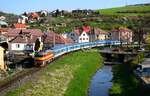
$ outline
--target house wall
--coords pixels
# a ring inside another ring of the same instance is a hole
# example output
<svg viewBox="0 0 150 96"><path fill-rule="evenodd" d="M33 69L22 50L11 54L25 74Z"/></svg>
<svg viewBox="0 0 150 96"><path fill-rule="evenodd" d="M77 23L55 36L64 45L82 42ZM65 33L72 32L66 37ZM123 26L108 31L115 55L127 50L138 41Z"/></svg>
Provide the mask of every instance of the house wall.
<svg viewBox="0 0 150 96"><path fill-rule="evenodd" d="M78 38L77 34L73 33L75 32L70 32L67 37L71 39L76 43L78 43Z"/></svg>
<svg viewBox="0 0 150 96"><path fill-rule="evenodd" d="M133 34L132 32L125 31L127 32L112 32L111 35L111 39L114 40L120 40L124 42L132 42L132 38Z"/></svg>
<svg viewBox="0 0 150 96"><path fill-rule="evenodd" d="M132 32L127 31L125 32L121 32L120 36L122 40L122 41L127 42L132 42Z"/></svg>
<svg viewBox="0 0 150 96"><path fill-rule="evenodd" d="M78 43L89 42L89 36L85 33L87 32L83 32L79 37L78 39Z"/></svg>
<svg viewBox="0 0 150 96"><path fill-rule="evenodd" d="M111 32L111 40L120 40L119 33L120 32Z"/></svg>
<svg viewBox="0 0 150 96"><path fill-rule="evenodd" d="M5 70L4 57L4 50L1 46L0 49L0 68L1 70Z"/></svg>
<svg viewBox="0 0 150 96"><path fill-rule="evenodd" d="M99 34L97 39L100 40L107 40L108 36L109 35L103 34Z"/></svg>
<svg viewBox="0 0 150 96"><path fill-rule="evenodd" d="M32 44L28 45L30 44L27 44L23 43L25 44L19 43L13 43L12 45L11 43L10 49L14 51L32 51L35 45L36 44Z"/></svg>

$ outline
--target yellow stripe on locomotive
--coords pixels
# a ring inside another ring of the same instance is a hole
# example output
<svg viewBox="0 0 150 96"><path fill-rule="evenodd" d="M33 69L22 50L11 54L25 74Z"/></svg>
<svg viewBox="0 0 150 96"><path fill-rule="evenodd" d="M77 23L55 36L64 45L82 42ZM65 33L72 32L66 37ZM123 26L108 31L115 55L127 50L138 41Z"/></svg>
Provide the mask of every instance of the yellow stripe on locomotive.
<svg viewBox="0 0 150 96"><path fill-rule="evenodd" d="M37 54L36 52L34 59L35 57L35 65L39 67L44 66L48 63L53 60L54 56L55 55L51 52L38 52Z"/></svg>

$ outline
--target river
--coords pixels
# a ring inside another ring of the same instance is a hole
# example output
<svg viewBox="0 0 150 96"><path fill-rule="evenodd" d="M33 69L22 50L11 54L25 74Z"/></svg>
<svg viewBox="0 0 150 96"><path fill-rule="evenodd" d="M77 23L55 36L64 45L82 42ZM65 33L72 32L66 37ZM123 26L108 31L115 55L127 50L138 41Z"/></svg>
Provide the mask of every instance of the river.
<svg viewBox="0 0 150 96"><path fill-rule="evenodd" d="M89 90L89 96L109 96L108 91L110 87L111 89L112 83L111 81L113 77L112 70L112 66L104 66L103 68L99 69L93 77L91 81L90 87Z"/></svg>

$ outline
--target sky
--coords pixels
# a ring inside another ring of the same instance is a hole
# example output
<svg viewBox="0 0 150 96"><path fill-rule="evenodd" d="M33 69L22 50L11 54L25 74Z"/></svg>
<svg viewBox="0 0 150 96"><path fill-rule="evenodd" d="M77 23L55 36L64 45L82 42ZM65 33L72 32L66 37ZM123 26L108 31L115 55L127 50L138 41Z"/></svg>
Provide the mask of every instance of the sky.
<svg viewBox="0 0 150 96"><path fill-rule="evenodd" d="M69 10L78 9L102 9L116 7L125 6L126 4L130 5L135 4L146 3L150 3L150 0L1 0L0 7L0 11L8 12L11 13L20 14L26 11L27 12L38 11L42 10L46 10L51 11L57 9Z"/></svg>

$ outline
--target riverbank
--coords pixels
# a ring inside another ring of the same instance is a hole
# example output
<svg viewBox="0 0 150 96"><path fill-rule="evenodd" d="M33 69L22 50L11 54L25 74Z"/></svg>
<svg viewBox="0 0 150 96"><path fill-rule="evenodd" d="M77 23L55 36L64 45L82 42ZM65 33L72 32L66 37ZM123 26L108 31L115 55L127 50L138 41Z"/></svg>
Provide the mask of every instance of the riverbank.
<svg viewBox="0 0 150 96"><path fill-rule="evenodd" d="M30 82L26 84L18 89L12 91L7 94L7 96L21 96L19 95L28 96L70 96L87 96L87 94L91 78L98 68L99 69L102 65L102 58L98 52L86 52L80 51L78 52L70 53L70 54L63 56L57 60L53 62L45 68L41 70L41 71L36 82Z"/></svg>
<svg viewBox="0 0 150 96"><path fill-rule="evenodd" d="M124 64L121 65L114 65L112 69L113 73L113 81L112 79L113 84L112 88L109 90L109 94L112 96L150 96L150 92L145 92L142 87L140 82L141 81L137 79L133 72L131 72L131 70L127 67L130 67Z"/></svg>

